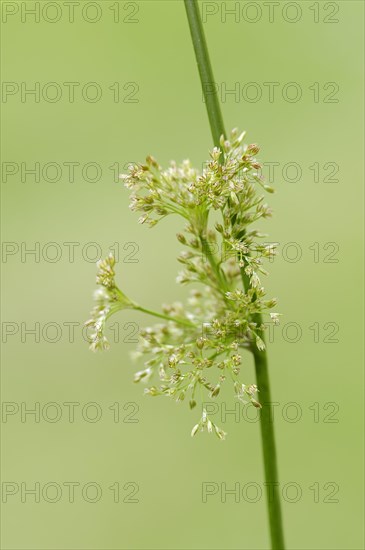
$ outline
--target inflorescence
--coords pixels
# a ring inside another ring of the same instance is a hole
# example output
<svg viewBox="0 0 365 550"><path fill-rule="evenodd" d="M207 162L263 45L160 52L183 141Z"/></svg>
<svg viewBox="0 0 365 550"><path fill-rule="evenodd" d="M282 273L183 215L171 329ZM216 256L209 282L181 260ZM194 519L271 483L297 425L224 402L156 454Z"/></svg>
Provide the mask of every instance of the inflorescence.
<svg viewBox="0 0 365 550"><path fill-rule="evenodd" d="M232 383L235 397L243 403L251 402L255 407L262 407L257 399L258 388L253 384L246 385L239 379L243 360L241 354L245 349L254 353L265 348L261 317L277 304L275 299L267 299L260 277L267 273L262 262L275 253L273 245L260 242L264 236L250 226L259 219L268 217L272 214L258 188L271 192L272 188L264 184L256 157L259 150L257 145L243 146L244 134L233 130L229 141L221 137L220 148L215 147L210 154L210 159L201 173L193 168L187 159L179 165L174 162L164 171L150 155L144 164L130 166L128 174L120 176L131 193L131 209L140 213L139 222L152 227L168 215L179 214L185 221L185 230L177 235L178 241L187 248L177 257L183 268L176 280L181 284L195 283L186 307L179 303L163 307L163 314L155 314L164 321L141 331L137 357L145 357L144 368L135 374L135 381L160 380L144 390L150 396L168 395L177 401L188 400L192 410L206 393L211 398L217 398L224 383ZM91 350L108 348L105 330L106 321L115 312L124 309L145 310L125 296L115 284L114 257L110 255L98 264L96 305L87 324L92 327ZM206 430L224 440L226 434L209 417L203 408L201 419L193 428L191 434ZM213 210L220 214L220 221L209 227L209 213ZM271 320L277 324L279 313L270 313Z"/></svg>

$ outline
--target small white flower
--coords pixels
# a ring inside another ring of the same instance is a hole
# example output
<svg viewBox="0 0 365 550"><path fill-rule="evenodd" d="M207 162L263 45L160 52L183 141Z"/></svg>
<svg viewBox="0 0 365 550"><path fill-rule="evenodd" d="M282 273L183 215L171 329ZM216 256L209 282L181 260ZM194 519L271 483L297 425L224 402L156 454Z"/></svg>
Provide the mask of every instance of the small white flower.
<svg viewBox="0 0 365 550"><path fill-rule="evenodd" d="M199 429L199 424L196 424L193 428L191 432L191 435L192 437L195 436Z"/></svg>
<svg viewBox="0 0 365 550"><path fill-rule="evenodd" d="M257 348L261 351L263 351L265 349L265 345L262 339L258 336L256 338L256 342Z"/></svg>
<svg viewBox="0 0 365 550"><path fill-rule="evenodd" d="M254 271L253 270L250 280L250 282L253 288L256 288L260 286L260 280L256 272Z"/></svg>
<svg viewBox="0 0 365 550"><path fill-rule="evenodd" d="M273 321L275 325L279 325L280 323L280 321L279 316L282 315L278 313L274 313L270 312L270 317L272 321Z"/></svg>
<svg viewBox="0 0 365 550"><path fill-rule="evenodd" d="M225 440L227 434L221 429L218 426L214 425L215 430L216 434L220 440Z"/></svg>

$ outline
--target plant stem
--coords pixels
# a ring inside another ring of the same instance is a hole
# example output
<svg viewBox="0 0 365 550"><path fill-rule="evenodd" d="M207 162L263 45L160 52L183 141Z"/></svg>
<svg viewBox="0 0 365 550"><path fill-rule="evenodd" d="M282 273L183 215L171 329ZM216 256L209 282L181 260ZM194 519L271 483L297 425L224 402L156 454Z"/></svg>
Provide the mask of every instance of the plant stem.
<svg viewBox="0 0 365 550"><path fill-rule="evenodd" d="M225 276L223 272L219 267L217 263L211 248L210 244L204 236L200 236L200 240L202 247L202 251L204 256L209 262L218 282L221 286L223 293L227 292L229 289Z"/></svg>
<svg viewBox="0 0 365 550"><path fill-rule="evenodd" d="M266 350L262 351L253 350L257 383L260 393L260 400L263 407L261 411L260 421L265 477L267 492L267 500L271 539L271 546L273 550L284 550L284 541L281 512L281 505L278 490L278 476L275 440L273 422L270 415L271 392L270 391L267 355ZM187 15L198 67L214 144L219 147L221 135L225 135L224 126L214 79L197 0L184 0ZM243 286L247 290L249 283L248 278L243 269L241 271ZM255 320L260 326L262 322L261 315L256 315Z"/></svg>
<svg viewBox="0 0 365 550"><path fill-rule="evenodd" d="M216 84L214 80L213 74L201 19L198 4L196 0L184 0L193 44L205 101L214 144L219 148L220 137L225 134L223 120L220 108Z"/></svg>
<svg viewBox="0 0 365 550"><path fill-rule="evenodd" d="M178 324L179 324L193 328L196 328L196 325L187 320L175 317L173 317L150 310L140 306L137 306L133 308L133 309L150 315L156 317L169 321L172 321Z"/></svg>
<svg viewBox="0 0 365 550"><path fill-rule="evenodd" d="M284 550L284 539L278 477L276 448L273 424L273 419L270 412L271 396L269 378L267 354L265 350L263 351L255 350L254 357L257 385L259 389L260 395L259 399L262 406L260 417L260 423L265 474L268 512L269 518L272 550Z"/></svg>

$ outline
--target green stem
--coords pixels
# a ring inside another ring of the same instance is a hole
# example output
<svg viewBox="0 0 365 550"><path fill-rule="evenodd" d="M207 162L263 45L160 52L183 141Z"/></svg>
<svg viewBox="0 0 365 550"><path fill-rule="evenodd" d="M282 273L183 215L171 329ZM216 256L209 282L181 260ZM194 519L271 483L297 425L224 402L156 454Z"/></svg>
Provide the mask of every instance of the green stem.
<svg viewBox="0 0 365 550"><path fill-rule="evenodd" d="M262 406L260 417L260 423L263 453L266 487L268 511L272 546L272 550L284 550L284 539L279 488L276 449L275 438L273 424L273 419L270 414L271 396L269 378L267 354L266 351L255 350L254 357L257 385L259 389L259 400Z"/></svg>
<svg viewBox="0 0 365 550"><path fill-rule="evenodd" d="M220 139L221 135L225 135L224 125L219 103L216 83L214 79L207 46L199 10L198 2L195 0L184 0L193 44L205 101L214 144L215 146L219 147Z"/></svg>
<svg viewBox="0 0 365 550"><path fill-rule="evenodd" d="M210 244L204 236L200 236L200 240L202 247L202 251L204 256L209 262L218 282L223 290L223 294L229 290L225 276L223 272L217 263L211 248Z"/></svg>
<svg viewBox="0 0 365 550"><path fill-rule="evenodd" d="M192 328L196 328L196 325L187 320L181 319L182 318L173 317L150 310L140 306L137 306L133 308L133 309L150 315L156 317L169 321L170 321Z"/></svg>
<svg viewBox="0 0 365 550"><path fill-rule="evenodd" d="M278 490L278 476L275 439L273 423L269 413L271 400L269 380L267 355L266 351L254 350L254 359L257 382L260 392L260 400L263 406L260 418L261 431L265 476L267 491L267 498L272 550L284 550L284 541L281 512L281 505ZM214 144L219 147L221 135L225 135L223 120L218 99L217 91L210 62L209 55L202 24L197 0L184 0L197 62ZM243 286L247 291L249 280L243 269L241 271ZM260 325L262 321L259 314L254 320Z"/></svg>

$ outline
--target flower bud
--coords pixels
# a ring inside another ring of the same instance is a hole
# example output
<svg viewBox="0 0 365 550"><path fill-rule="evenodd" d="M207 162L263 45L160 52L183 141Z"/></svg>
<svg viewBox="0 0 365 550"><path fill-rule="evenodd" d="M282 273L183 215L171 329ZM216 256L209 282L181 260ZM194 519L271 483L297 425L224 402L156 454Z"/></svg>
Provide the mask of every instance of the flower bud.
<svg viewBox="0 0 365 550"><path fill-rule="evenodd" d="M253 156L258 154L258 153L260 149L258 145L256 144L251 144L247 147L247 151L246 152Z"/></svg>
<svg viewBox="0 0 365 550"><path fill-rule="evenodd" d="M134 382L138 382L145 378L146 378L150 377L152 373L152 369L150 368L144 369L146 370L136 372L134 376Z"/></svg>
<svg viewBox="0 0 365 550"><path fill-rule="evenodd" d="M153 156L150 155L146 157L146 160L147 164L151 165L157 168L158 168L158 164Z"/></svg>
<svg viewBox="0 0 365 550"><path fill-rule="evenodd" d="M193 428L191 432L191 436L194 437L198 431L199 427L199 424L196 424Z"/></svg>
<svg viewBox="0 0 365 550"><path fill-rule="evenodd" d="M219 396L218 395L220 391L220 384L217 384L213 389L211 392L210 396L213 397Z"/></svg>
<svg viewBox="0 0 365 550"><path fill-rule="evenodd" d="M145 388L144 392L146 395L155 396L159 395L159 393L160 393L156 387Z"/></svg>
<svg viewBox="0 0 365 550"><path fill-rule="evenodd" d="M256 345L259 350L262 351L265 349L265 345L262 339L258 336L256 338Z"/></svg>
<svg viewBox="0 0 365 550"><path fill-rule="evenodd" d="M183 401L185 398L185 391L182 391L179 395L177 401Z"/></svg>
<svg viewBox="0 0 365 550"><path fill-rule="evenodd" d="M186 244L186 239L184 235L180 233L178 233L177 236L178 241L183 244Z"/></svg>
<svg viewBox="0 0 365 550"><path fill-rule="evenodd" d="M196 340L196 344L197 346L200 350L203 349L206 341L203 337L201 337Z"/></svg>
<svg viewBox="0 0 365 550"><path fill-rule="evenodd" d="M224 440L226 435L226 433L217 426L215 424L214 429L215 427L215 432L219 439Z"/></svg>

